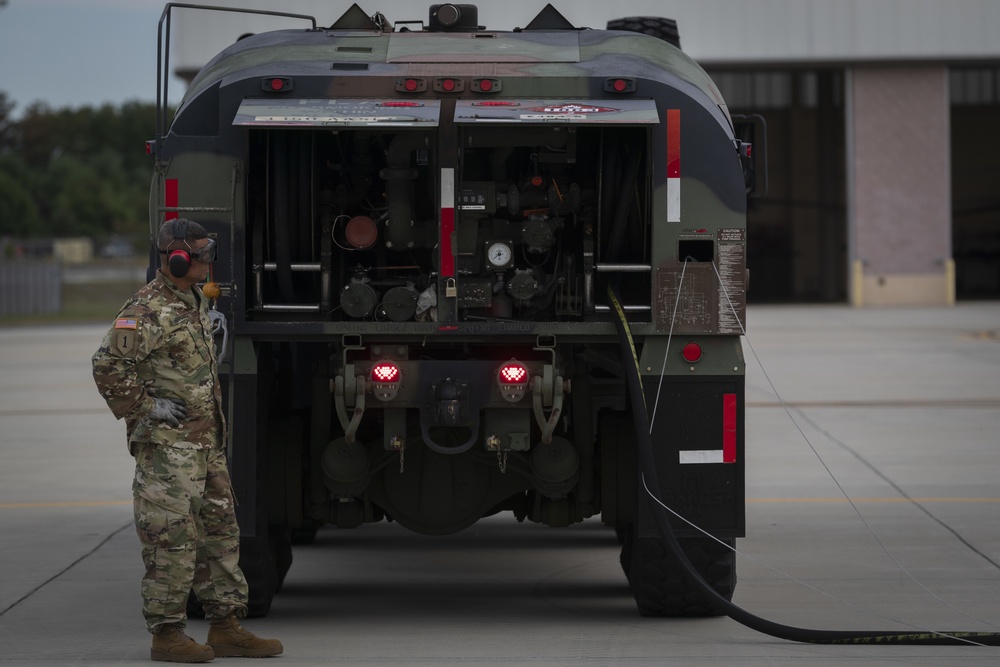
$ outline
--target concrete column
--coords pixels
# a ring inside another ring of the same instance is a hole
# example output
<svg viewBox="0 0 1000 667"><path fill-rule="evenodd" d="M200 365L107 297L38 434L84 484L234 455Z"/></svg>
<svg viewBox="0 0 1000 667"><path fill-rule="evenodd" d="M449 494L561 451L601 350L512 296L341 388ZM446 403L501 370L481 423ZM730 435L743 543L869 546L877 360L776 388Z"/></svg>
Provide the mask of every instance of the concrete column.
<svg viewBox="0 0 1000 667"><path fill-rule="evenodd" d="M949 305L954 303L954 273L951 255L951 209L949 96L947 67L938 65L858 66L851 68L846 84L849 253L851 264L851 302L856 306L883 305Z"/></svg>

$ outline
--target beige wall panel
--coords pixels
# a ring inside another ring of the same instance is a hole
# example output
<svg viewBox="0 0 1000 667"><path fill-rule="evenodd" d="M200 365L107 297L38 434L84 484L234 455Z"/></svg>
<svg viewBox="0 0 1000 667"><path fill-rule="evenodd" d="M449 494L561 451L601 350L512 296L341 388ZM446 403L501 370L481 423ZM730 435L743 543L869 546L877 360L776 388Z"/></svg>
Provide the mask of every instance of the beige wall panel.
<svg viewBox="0 0 1000 667"><path fill-rule="evenodd" d="M883 287L889 275L925 276L943 279L951 253L951 193L948 80L947 69L941 66L885 67L853 67L849 85L851 135L848 139L853 165L849 186L852 194L848 219L853 240L851 255L863 268L866 304L869 279ZM902 294L905 288L891 290L879 289L880 294ZM946 300L945 292L940 290L941 303Z"/></svg>

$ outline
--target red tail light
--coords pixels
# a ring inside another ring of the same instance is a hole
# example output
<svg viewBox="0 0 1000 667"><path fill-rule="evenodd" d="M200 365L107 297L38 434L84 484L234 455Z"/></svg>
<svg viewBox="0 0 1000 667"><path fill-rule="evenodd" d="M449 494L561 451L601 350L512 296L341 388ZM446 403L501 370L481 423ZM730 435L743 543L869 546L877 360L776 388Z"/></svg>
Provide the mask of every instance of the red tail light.
<svg viewBox="0 0 1000 667"><path fill-rule="evenodd" d="M371 379L373 383L380 384L397 383L400 379L400 371L397 365L391 362L379 362L373 366L371 373Z"/></svg>
<svg viewBox="0 0 1000 667"><path fill-rule="evenodd" d="M527 390L530 377L529 369L523 364L514 360L512 360L503 364L497 371L497 379L500 392L503 398L510 402L516 402L522 399Z"/></svg>
<svg viewBox="0 0 1000 667"><path fill-rule="evenodd" d="M499 370L498 376L501 385L510 384L526 384L529 376L527 368L524 365L517 362L510 362L503 365Z"/></svg>
<svg viewBox="0 0 1000 667"><path fill-rule="evenodd" d="M370 373L371 387L374 396L381 401L385 402L390 401L396 397L400 389L401 383L401 371L397 364L390 361L380 361L373 365Z"/></svg>

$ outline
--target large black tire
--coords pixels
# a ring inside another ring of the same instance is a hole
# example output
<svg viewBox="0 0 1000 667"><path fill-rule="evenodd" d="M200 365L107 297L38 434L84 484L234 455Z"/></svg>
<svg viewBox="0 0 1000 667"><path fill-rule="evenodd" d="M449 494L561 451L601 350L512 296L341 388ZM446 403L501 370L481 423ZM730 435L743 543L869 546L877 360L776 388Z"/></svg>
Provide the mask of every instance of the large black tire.
<svg viewBox="0 0 1000 667"><path fill-rule="evenodd" d="M290 532L288 526L269 526L269 535L275 564L276 576L276 588L275 593L280 592L287 574L293 562L292 542Z"/></svg>
<svg viewBox="0 0 1000 667"><path fill-rule="evenodd" d="M258 535L254 537L242 537L240 547L240 567L243 572L248 584L248 617L265 617L269 611L273 598L278 588L278 579L277 568L274 556L275 552L271 541L265 536Z"/></svg>
<svg viewBox="0 0 1000 667"><path fill-rule="evenodd" d="M289 474L297 474L299 450L293 446L301 442L302 423L300 419L288 417L289 407L283 403L291 392L282 389L291 386L291 381L275 370L274 352L266 345L260 349L258 361L257 398L257 445L255 475L255 537L243 536L240 541L240 565L249 587L248 615L254 617L267 616L274 596L279 591L293 562L291 533L288 523L289 486L286 479ZM291 368L291 363L284 359L281 368ZM294 456L289 461L288 451Z"/></svg>
<svg viewBox="0 0 1000 667"><path fill-rule="evenodd" d="M705 593L687 583L681 572L681 565L660 538L636 537L634 529L629 532L622 547L621 563L640 614L644 616L663 617L703 617L724 615L721 611L716 610ZM736 584L735 553L729 548L706 537L678 538L688 559L705 580L724 598L731 601ZM726 541L732 547L733 539Z"/></svg>
<svg viewBox="0 0 1000 667"><path fill-rule="evenodd" d="M319 529L319 524L314 520L306 518L300 526L290 530L290 539L291 545L309 545L314 543Z"/></svg>
<svg viewBox="0 0 1000 667"><path fill-rule="evenodd" d="M676 47L681 49L677 20L657 17L628 17L608 21L607 30L616 30L636 32L656 37L665 41Z"/></svg>

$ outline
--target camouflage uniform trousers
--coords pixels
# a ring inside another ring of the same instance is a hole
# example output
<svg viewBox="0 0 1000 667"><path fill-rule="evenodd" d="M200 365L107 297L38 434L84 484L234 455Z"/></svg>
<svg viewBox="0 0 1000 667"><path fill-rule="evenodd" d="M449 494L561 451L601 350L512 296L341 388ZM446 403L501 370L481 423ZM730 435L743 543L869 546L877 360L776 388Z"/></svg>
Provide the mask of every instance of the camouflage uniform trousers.
<svg viewBox="0 0 1000 667"><path fill-rule="evenodd" d="M247 584L239 565L239 529L235 514L235 504L224 451L220 449L187 449L147 443L135 443L136 474L133 486L135 525L141 544L145 573L141 588L144 616L150 633L163 623L185 625L188 594L192 589L204 608L206 619L222 618L233 612L240 618L246 616Z"/></svg>

